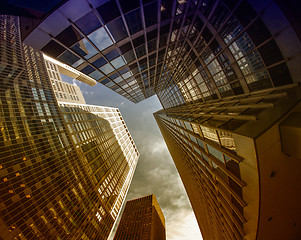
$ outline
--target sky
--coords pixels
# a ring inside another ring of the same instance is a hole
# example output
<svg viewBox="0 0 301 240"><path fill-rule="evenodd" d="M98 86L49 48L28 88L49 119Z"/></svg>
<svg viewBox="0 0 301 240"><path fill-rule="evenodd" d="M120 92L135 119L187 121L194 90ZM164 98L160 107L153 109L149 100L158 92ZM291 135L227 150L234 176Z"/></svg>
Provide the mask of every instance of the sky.
<svg viewBox="0 0 301 240"><path fill-rule="evenodd" d="M98 105L112 107L117 107L120 111L140 153L140 157L137 166L126 200L130 200L152 194L154 193L165 216L167 240L198 240L202 239L195 217L183 185L155 120L152 114L162 108L156 96L147 99L137 104L133 103L116 93L100 84L92 87L76 80L67 77L62 75L64 81L77 85L81 89L87 104ZM109 240L112 240L118 224L116 224L112 234ZM119 215L119 221L122 214Z"/></svg>

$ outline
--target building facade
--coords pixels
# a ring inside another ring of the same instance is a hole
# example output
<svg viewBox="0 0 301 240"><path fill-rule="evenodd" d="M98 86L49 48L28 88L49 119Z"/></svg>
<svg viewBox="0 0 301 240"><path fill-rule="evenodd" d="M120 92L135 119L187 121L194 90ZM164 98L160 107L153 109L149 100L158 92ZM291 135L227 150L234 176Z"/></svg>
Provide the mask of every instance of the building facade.
<svg viewBox="0 0 301 240"><path fill-rule="evenodd" d="M114 240L132 240L136 239L145 240L166 240L165 223L165 219L158 202L153 194L148 196L128 201L127 202L124 211L114 238Z"/></svg>
<svg viewBox="0 0 301 240"><path fill-rule="evenodd" d="M81 91L79 87L75 85L68 83L62 81L61 74L58 65L56 64L48 58L44 56L45 60L46 67L47 69L48 75L51 81L52 87L54 91L57 100L60 101L64 101L72 103L78 103L85 104L85 100Z"/></svg>
<svg viewBox="0 0 301 240"><path fill-rule="evenodd" d="M243 95L225 98L219 101L212 100L205 103L198 103L165 109L154 114L161 131L184 185L191 203L204 239L299 239L301 232L296 225L300 220L300 208L298 207L301 197L300 191L297 190L301 179L299 172L301 167L300 160L301 156L300 151L301 87L295 84L255 92Z"/></svg>
<svg viewBox="0 0 301 240"><path fill-rule="evenodd" d="M118 110L110 108L103 108L94 115L86 105L75 109L71 105L76 103L58 104L42 53L35 50L21 43L18 17L10 16L0 16L0 45L1 49L0 60L0 97L1 101L0 108L1 119L0 124L0 174L1 178L0 187L0 202L1 206L0 229L0 239L106 239L110 234L132 178L139 154Z"/></svg>
<svg viewBox="0 0 301 240"><path fill-rule="evenodd" d="M22 21L23 26L28 29L24 35L24 41L31 46L93 78L134 103L156 94L165 108L187 103L221 98L255 91L298 81L300 57L300 22L295 10L301 7L299 2L278 0L273 1L217 0L182 1L178 0L148 1L132 1L118 0L102 1L70 0L60 5L38 24L34 28L29 21Z"/></svg>

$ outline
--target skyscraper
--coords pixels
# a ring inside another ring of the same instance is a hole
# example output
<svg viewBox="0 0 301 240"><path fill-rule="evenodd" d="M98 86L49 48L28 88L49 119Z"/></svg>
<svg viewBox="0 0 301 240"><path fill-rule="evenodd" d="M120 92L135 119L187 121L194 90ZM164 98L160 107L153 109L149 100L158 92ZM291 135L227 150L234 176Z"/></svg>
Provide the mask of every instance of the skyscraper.
<svg viewBox="0 0 301 240"><path fill-rule="evenodd" d="M0 174L1 178L0 191L1 216L0 221L0 239L68 239L72 238L93 239L105 239L109 236L129 186L138 158L139 154L130 136L118 109L67 103L58 104L47 71L44 59L42 54L21 43L18 18L10 16L0 16L0 43L1 48L0 71L1 98L0 111L1 116L0 127Z"/></svg>
<svg viewBox="0 0 301 240"><path fill-rule="evenodd" d="M148 196L128 201L127 201L122 217L115 235L114 240L136 239L145 240L166 240L165 225L165 219L160 207L154 195L153 194Z"/></svg>
<svg viewBox="0 0 301 240"><path fill-rule="evenodd" d="M300 124L301 88L296 85L287 85L289 86L269 89L256 92L246 95L225 98L219 101L211 101L166 109L155 113L155 117L183 182L197 219L204 239L297 239L300 234L300 229L295 226L300 219L300 210L299 205L301 194L296 189L301 179L299 172L301 167L299 146L300 142Z"/></svg>
<svg viewBox="0 0 301 240"><path fill-rule="evenodd" d="M297 31L301 28L299 18L295 10L301 5L291 6L294 1L248 1L208 0L190 1L171 0L155 1L134 1L119 0L101 1L69 0L52 11L34 27L30 21L22 20L24 41L31 46L64 63L88 75L133 102L138 102L156 93L165 108L188 102L204 101L210 99L220 99L227 96L236 95L291 83L300 76L299 62L300 36Z"/></svg>

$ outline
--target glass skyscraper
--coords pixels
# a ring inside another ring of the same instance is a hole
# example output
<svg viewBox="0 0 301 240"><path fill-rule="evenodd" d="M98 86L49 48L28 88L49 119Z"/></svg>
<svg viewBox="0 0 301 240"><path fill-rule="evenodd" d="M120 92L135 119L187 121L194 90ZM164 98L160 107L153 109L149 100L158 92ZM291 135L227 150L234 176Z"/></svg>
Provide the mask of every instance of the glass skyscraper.
<svg viewBox="0 0 301 240"><path fill-rule="evenodd" d="M0 191L1 216L0 221L0 239L105 239L109 236L124 200L136 166L139 154L118 109L102 107L76 103L57 102L42 54L21 43L18 17L10 16L0 16L0 40L1 46L0 73L1 97L0 112L1 116L0 127L0 174L1 178Z"/></svg>
<svg viewBox="0 0 301 240"><path fill-rule="evenodd" d="M138 102L157 93L164 108L190 102L203 101L252 92L258 90L290 83L300 74L298 67L300 56L295 54L300 50L300 41L295 31L299 26L298 21L292 21L292 15L287 7L281 10L281 0L268 2L264 1L252 1L206 0L192 1L168 0L156 1L120 0L100 1L70 0L53 11L34 28L30 21L22 20L24 42L54 58L88 75L133 102Z"/></svg>

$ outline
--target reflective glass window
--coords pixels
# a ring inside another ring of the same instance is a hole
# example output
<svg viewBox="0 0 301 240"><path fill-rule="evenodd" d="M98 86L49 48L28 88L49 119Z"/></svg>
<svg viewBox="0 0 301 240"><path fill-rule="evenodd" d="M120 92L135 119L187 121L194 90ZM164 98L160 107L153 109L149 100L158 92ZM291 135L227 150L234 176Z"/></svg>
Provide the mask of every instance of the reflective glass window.
<svg viewBox="0 0 301 240"><path fill-rule="evenodd" d="M130 49L130 51L124 54L123 53L124 59L125 59L127 63L129 63L135 60L136 60L135 56L132 49L131 51Z"/></svg>
<svg viewBox="0 0 301 240"><path fill-rule="evenodd" d="M102 57L98 58L100 59L95 60L92 64L96 67L98 68L102 66L108 62Z"/></svg>
<svg viewBox="0 0 301 240"><path fill-rule="evenodd" d="M122 77L118 77L114 79L114 82L118 84L119 83L123 81Z"/></svg>
<svg viewBox="0 0 301 240"><path fill-rule="evenodd" d="M97 70L93 71L93 72L89 74L89 76L96 80L98 80L104 76L104 75Z"/></svg>
<svg viewBox="0 0 301 240"><path fill-rule="evenodd" d="M80 59L77 61L73 64L72 63L72 67L76 68L78 66L84 62L84 60L82 59Z"/></svg>
<svg viewBox="0 0 301 240"><path fill-rule="evenodd" d="M145 55L146 54L145 45L144 43L143 45L139 46L140 47L135 48L138 59L139 58Z"/></svg>
<svg viewBox="0 0 301 240"><path fill-rule="evenodd" d="M211 154L221 161L223 163L224 163L223 154L221 152L214 148L209 145L207 145L208 150L210 154Z"/></svg>
<svg viewBox="0 0 301 240"><path fill-rule="evenodd" d="M114 72L114 68L108 63L106 64L100 68L99 68L103 73L108 74L112 72L113 70Z"/></svg>
<svg viewBox="0 0 301 240"><path fill-rule="evenodd" d="M72 65L77 62L80 58L75 55L69 51L68 50L66 51L61 55L57 58L61 61L69 65Z"/></svg>
<svg viewBox="0 0 301 240"><path fill-rule="evenodd" d="M134 9L139 7L139 0L130 0L132 1L124 0L119 0L123 13L126 13Z"/></svg>
<svg viewBox="0 0 301 240"><path fill-rule="evenodd" d="M158 19L158 6L157 2L155 2L146 6L144 6L144 15L146 27L148 27L152 25L157 23Z"/></svg>
<svg viewBox="0 0 301 240"><path fill-rule="evenodd" d="M119 54L117 50L115 48L114 50L105 55L105 57L109 60L107 61L112 61L110 60L114 59L119 56Z"/></svg>
<svg viewBox="0 0 301 240"><path fill-rule="evenodd" d="M257 91L263 89L269 88L273 86L272 85L269 74L265 70L256 73L252 75L250 75L245 78L249 88L252 91Z"/></svg>
<svg viewBox="0 0 301 240"><path fill-rule="evenodd" d="M132 73L131 72L127 72L125 73L121 76L125 79L130 78L128 77L132 76Z"/></svg>
<svg viewBox="0 0 301 240"><path fill-rule="evenodd" d="M41 50L48 55L55 58L66 50L66 48L65 48L53 40L52 39L49 43L44 46Z"/></svg>
<svg viewBox="0 0 301 240"><path fill-rule="evenodd" d="M56 40L57 39L61 42L68 47L70 47L84 37L80 34L80 33L76 31L76 29L71 26L69 26L59 34L56 36Z"/></svg>
<svg viewBox="0 0 301 240"><path fill-rule="evenodd" d="M97 48L101 51L106 48L112 45L113 43L112 41L106 32L104 28L100 28L89 35L88 36L91 41L95 44Z"/></svg>
<svg viewBox="0 0 301 240"><path fill-rule="evenodd" d="M120 17L112 21L106 25L110 33L115 41L116 42L117 42L127 37L128 37L128 35L122 19L121 17Z"/></svg>
<svg viewBox="0 0 301 240"><path fill-rule="evenodd" d="M97 51L85 38L74 45L71 49L73 50L81 56L85 58L86 59L88 59L95 55L97 52Z"/></svg>
<svg viewBox="0 0 301 240"><path fill-rule="evenodd" d="M97 8L97 10L99 13L101 17L105 24L106 24L110 21L120 16L120 14L119 9L115 1L110 1L106 3Z"/></svg>
<svg viewBox="0 0 301 240"><path fill-rule="evenodd" d="M116 60L111 61L111 64L117 69L125 65L125 63L122 57L119 57L115 59Z"/></svg>
<svg viewBox="0 0 301 240"><path fill-rule="evenodd" d="M125 17L129 30L130 34L133 34L141 30L142 30L142 22L140 13L140 9L137 9L125 15Z"/></svg>
<svg viewBox="0 0 301 240"><path fill-rule="evenodd" d="M94 68L89 65L87 66L80 71L84 73L86 74L90 74L93 70L94 72Z"/></svg>
<svg viewBox="0 0 301 240"><path fill-rule="evenodd" d="M227 8L226 8L222 2L220 2L216 8L211 18L210 19L211 24L213 25L216 30L218 30L223 23L225 19L226 19L229 14L229 12Z"/></svg>
<svg viewBox="0 0 301 240"><path fill-rule="evenodd" d="M93 12L92 10L91 12L90 12L75 22L76 25L80 28L83 33L87 35L95 30L100 27L101 27L101 23L100 22L97 18Z"/></svg>

